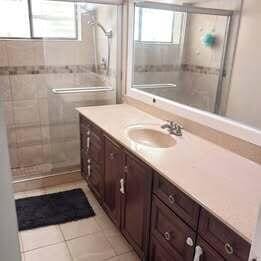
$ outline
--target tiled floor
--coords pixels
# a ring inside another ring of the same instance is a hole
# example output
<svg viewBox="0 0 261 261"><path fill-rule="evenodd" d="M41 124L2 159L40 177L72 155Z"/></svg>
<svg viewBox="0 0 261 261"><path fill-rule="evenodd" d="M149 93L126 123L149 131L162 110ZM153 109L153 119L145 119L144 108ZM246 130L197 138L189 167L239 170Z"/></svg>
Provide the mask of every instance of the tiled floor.
<svg viewBox="0 0 261 261"><path fill-rule="evenodd" d="M72 183L39 190L17 193L15 195L15 199L20 198L68 190L75 188L82 188L86 195L97 216L86 219L83 219L79 221L73 222L30 230L19 232L19 236L22 259L22 261L98 261L102 260L115 261L138 261L140 260L133 251L131 247L118 231L118 230L107 216L94 197L92 193L88 188L85 182L78 183Z"/></svg>

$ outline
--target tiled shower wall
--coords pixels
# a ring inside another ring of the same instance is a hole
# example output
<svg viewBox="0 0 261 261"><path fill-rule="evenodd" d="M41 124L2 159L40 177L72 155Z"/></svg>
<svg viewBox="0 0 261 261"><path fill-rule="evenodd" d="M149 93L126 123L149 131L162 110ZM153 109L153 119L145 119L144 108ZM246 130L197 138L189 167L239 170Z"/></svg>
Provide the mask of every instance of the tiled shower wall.
<svg viewBox="0 0 261 261"><path fill-rule="evenodd" d="M14 179L44 175L58 171L75 169L79 167L79 141L78 116L75 107L102 104L115 103L115 92L91 94L59 95L52 94L51 88L57 88L87 86L103 86L106 78L94 70L93 26L82 26L82 41L12 40L0 41L0 98L3 104L8 132L8 138L10 157Z"/></svg>

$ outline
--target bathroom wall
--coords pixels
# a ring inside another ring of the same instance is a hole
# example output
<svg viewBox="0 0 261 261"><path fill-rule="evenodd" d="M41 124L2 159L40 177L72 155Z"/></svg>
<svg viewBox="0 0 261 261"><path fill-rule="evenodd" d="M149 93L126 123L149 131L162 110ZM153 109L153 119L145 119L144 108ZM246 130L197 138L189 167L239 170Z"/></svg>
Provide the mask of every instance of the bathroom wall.
<svg viewBox="0 0 261 261"><path fill-rule="evenodd" d="M261 36L257 33L257 29L261 22L261 2L257 0L247 0L249 1L244 1L240 28L237 48L236 52L233 72L231 82L229 100L228 98L226 116L235 120L252 126L260 130L261 128L261 119L260 115L261 109L261 90L260 86L261 78L260 72L261 62L261 54L260 50L261 42Z"/></svg>
<svg viewBox="0 0 261 261"><path fill-rule="evenodd" d="M82 41L34 40L0 40L0 98L3 102L8 133L9 152L14 179L50 174L58 169L65 170L79 168L79 141L78 118L75 107L99 104L115 103L115 91L107 94L61 95L54 95L50 89L57 88L84 86L101 86L105 84L104 77L95 72L93 32L93 28L85 23L82 27Z"/></svg>

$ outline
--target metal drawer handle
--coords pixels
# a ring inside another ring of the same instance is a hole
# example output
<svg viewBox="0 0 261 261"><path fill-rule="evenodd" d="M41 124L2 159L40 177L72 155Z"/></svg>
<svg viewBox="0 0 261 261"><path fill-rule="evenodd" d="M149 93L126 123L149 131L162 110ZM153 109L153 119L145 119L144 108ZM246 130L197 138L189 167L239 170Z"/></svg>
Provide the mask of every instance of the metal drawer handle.
<svg viewBox="0 0 261 261"><path fill-rule="evenodd" d="M87 139L86 143L87 151L89 150L90 144L90 131L87 131Z"/></svg>
<svg viewBox="0 0 261 261"><path fill-rule="evenodd" d="M175 199L173 195L169 195L168 198L170 204L174 204L175 203Z"/></svg>
<svg viewBox="0 0 261 261"><path fill-rule="evenodd" d="M87 168L88 176L89 178L91 175L91 161L92 160L88 159L88 164Z"/></svg>
<svg viewBox="0 0 261 261"><path fill-rule="evenodd" d="M123 177L121 180L120 178L120 192L123 194L125 194L124 181Z"/></svg>
<svg viewBox="0 0 261 261"><path fill-rule="evenodd" d="M168 241L170 241L171 237L171 236L169 232L165 232L164 234L164 238Z"/></svg>
<svg viewBox="0 0 261 261"><path fill-rule="evenodd" d="M195 253L193 261L200 261L200 257L203 255L203 251L201 247L198 245L197 245L195 249Z"/></svg>
<svg viewBox="0 0 261 261"><path fill-rule="evenodd" d="M225 246L225 250L227 254L232 255L234 252L233 247L228 243L226 243Z"/></svg>

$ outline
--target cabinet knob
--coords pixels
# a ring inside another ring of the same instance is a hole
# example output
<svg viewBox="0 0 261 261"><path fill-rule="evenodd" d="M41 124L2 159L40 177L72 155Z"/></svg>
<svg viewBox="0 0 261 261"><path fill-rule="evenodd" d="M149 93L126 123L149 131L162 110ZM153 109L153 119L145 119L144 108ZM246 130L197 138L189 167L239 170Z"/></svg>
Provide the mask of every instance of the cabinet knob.
<svg viewBox="0 0 261 261"><path fill-rule="evenodd" d="M186 240L186 244L191 247L194 245L193 239L190 237L189 236Z"/></svg>
<svg viewBox="0 0 261 261"><path fill-rule="evenodd" d="M87 168L88 176L89 178L91 175L91 161L92 160L88 159L88 164Z"/></svg>
<svg viewBox="0 0 261 261"><path fill-rule="evenodd" d="M174 204L175 203L175 199L173 195L169 195L168 198L170 204Z"/></svg>
<svg viewBox="0 0 261 261"><path fill-rule="evenodd" d="M110 153L110 154L109 156L112 161L114 158L114 153Z"/></svg>
<svg viewBox="0 0 261 261"><path fill-rule="evenodd" d="M234 252L233 247L228 243L226 243L225 246L225 252L230 255L232 255Z"/></svg>
<svg viewBox="0 0 261 261"><path fill-rule="evenodd" d="M171 236L169 232L165 232L164 234L164 238L168 241L170 241L171 237Z"/></svg>

